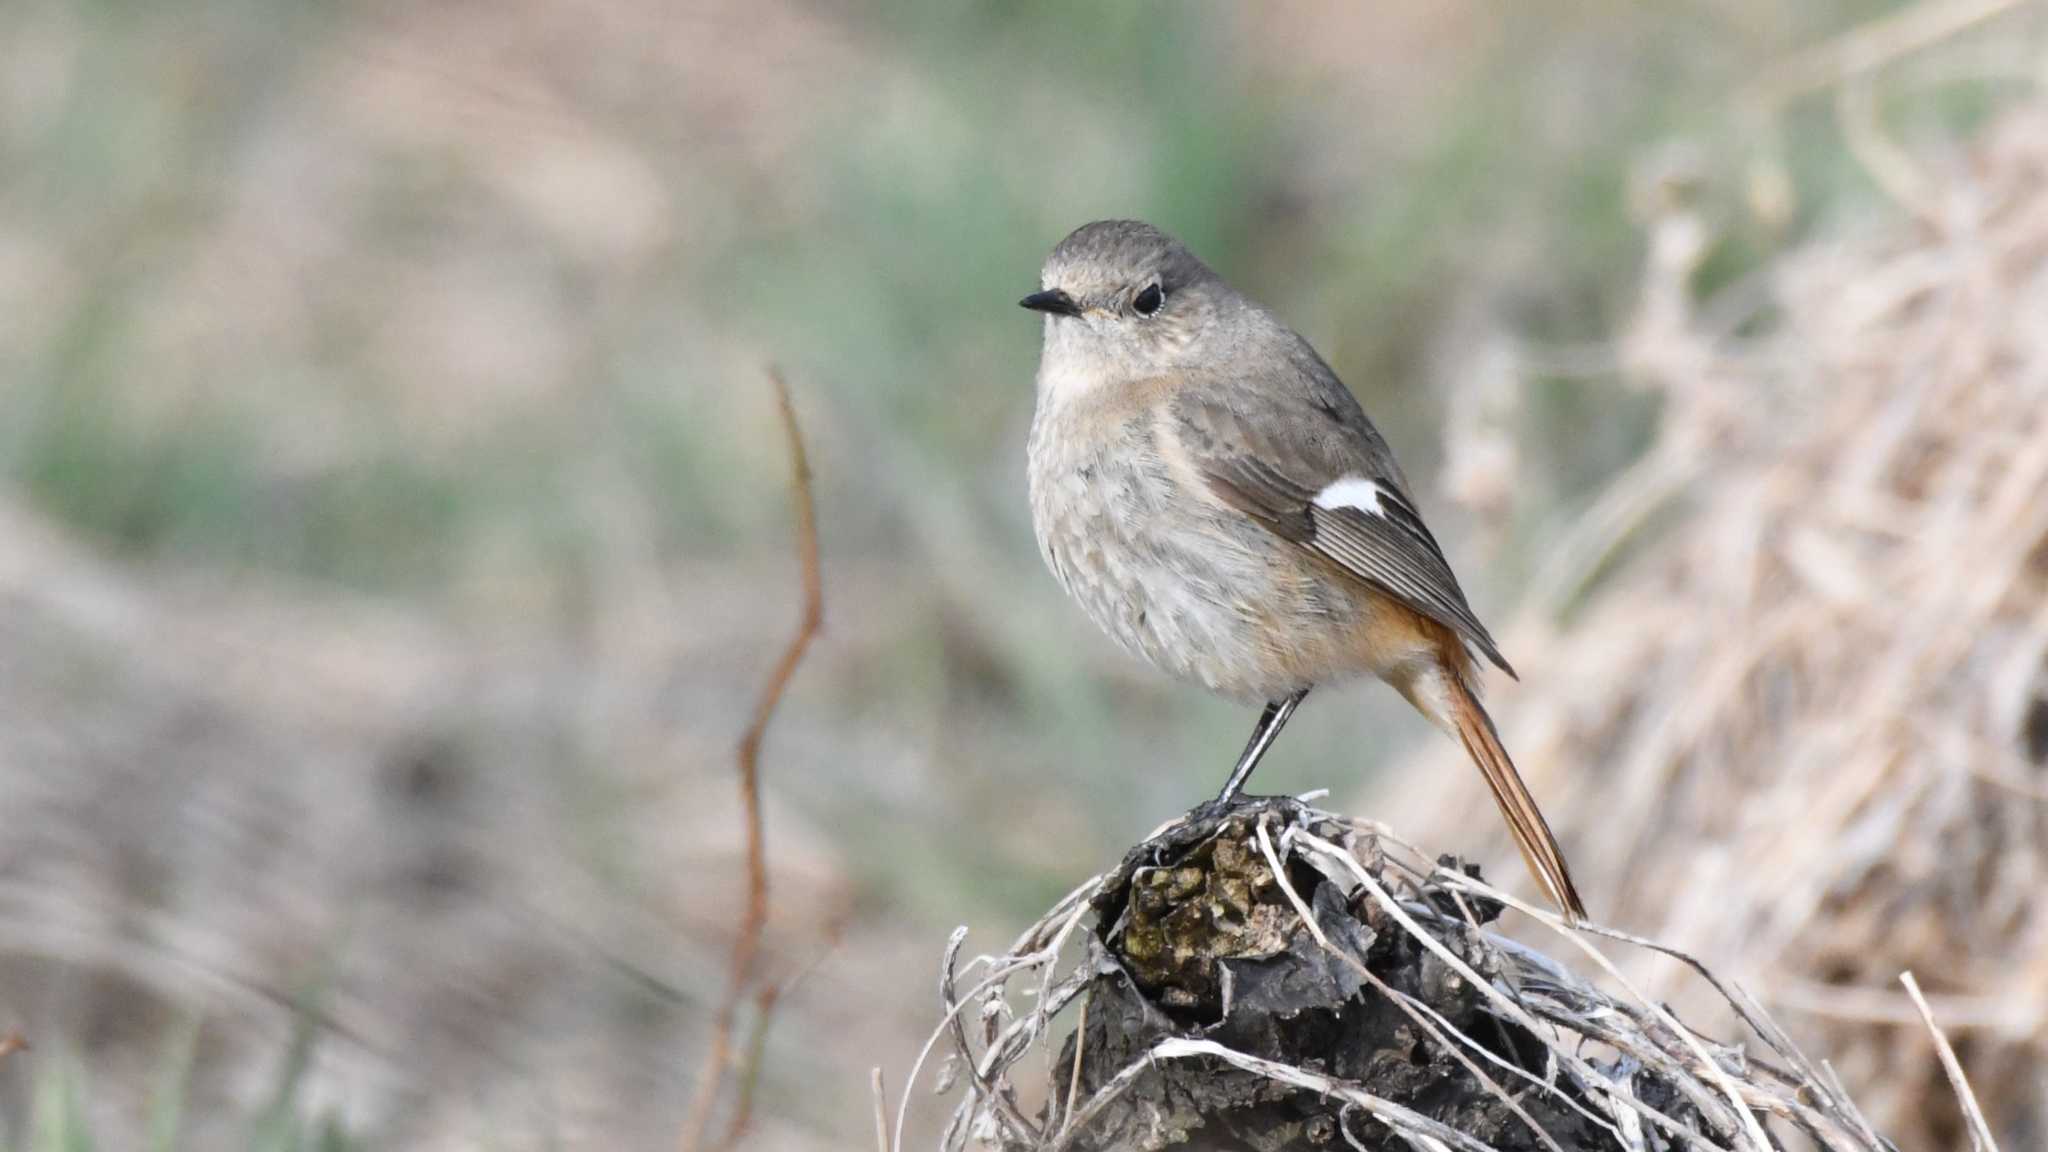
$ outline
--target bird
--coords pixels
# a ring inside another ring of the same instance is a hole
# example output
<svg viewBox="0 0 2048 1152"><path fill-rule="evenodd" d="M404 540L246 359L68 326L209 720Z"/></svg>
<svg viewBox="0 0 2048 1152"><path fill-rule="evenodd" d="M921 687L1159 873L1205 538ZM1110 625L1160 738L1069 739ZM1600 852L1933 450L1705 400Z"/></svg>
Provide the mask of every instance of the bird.
<svg viewBox="0 0 2048 1152"><path fill-rule="evenodd" d="M1479 658L1515 676L1495 641L1470 607L1386 440L1312 345L1272 313L1236 290L1173 236L1140 220L1102 220L1079 227L1054 247L1023 307L1044 314L1034 414L1028 439L1028 485L1034 531L1050 571L1087 616L1121 646L1170 675L1264 709L1214 805L1229 806L1308 693L1318 685L1373 675L1391 686L1429 721L1458 741L1483 775L1532 875L1569 922L1587 917L1562 851L1480 699Z"/></svg>

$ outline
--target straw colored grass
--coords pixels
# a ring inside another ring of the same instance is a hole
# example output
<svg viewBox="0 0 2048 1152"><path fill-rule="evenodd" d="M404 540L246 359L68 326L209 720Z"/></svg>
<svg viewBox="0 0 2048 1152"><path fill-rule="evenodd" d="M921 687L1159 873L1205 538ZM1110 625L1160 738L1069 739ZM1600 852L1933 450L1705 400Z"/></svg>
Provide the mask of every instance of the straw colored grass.
<svg viewBox="0 0 2048 1152"><path fill-rule="evenodd" d="M1951 172L1933 173L1918 215L1894 228L1818 242L1780 262L1763 287L1694 309L1683 287L1699 256L1702 222L1674 206L1654 223L1645 310L1621 352L1631 381L1664 397L1663 427L1651 452L1555 542L1533 603L1507 645L1524 678L1497 701L1509 745L1558 829L1597 918L1691 951L1757 990L1805 1042L1826 1053L1880 1128L1906 1147L1962 1147L1964 1118L1901 972L1916 972L1994 1129L2021 1146L2048 1136L2048 684L2048 108L2009 114ZM1423 843L1477 849L1493 818L1475 773L1433 748L1364 806ZM1697 1005L1681 966L1638 960L1631 969L1649 995Z"/></svg>

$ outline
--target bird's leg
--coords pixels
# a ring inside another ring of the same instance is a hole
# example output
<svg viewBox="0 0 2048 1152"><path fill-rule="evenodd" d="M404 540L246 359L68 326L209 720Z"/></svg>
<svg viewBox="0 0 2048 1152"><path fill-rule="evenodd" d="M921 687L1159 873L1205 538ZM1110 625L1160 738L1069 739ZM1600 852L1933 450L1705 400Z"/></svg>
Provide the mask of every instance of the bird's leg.
<svg viewBox="0 0 2048 1152"><path fill-rule="evenodd" d="M1267 704L1251 737L1240 756L1229 778L1213 804L1218 809L1235 799L1266 752L1310 689L1304 688L1282 699Z"/></svg>

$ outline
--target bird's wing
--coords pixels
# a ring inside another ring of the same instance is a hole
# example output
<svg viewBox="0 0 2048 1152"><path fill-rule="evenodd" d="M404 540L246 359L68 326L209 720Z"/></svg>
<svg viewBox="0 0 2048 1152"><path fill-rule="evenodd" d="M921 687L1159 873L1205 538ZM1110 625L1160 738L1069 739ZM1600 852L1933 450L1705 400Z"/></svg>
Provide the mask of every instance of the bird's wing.
<svg viewBox="0 0 2048 1152"><path fill-rule="evenodd" d="M1181 390L1171 407L1172 435L1217 497L1288 541L1325 557L1406 606L1449 627L1510 676L1515 675L1488 632L1470 608L1445 557L1408 496L1390 451L1346 389L1316 360L1322 376L1313 388L1263 388L1247 404L1243 384Z"/></svg>

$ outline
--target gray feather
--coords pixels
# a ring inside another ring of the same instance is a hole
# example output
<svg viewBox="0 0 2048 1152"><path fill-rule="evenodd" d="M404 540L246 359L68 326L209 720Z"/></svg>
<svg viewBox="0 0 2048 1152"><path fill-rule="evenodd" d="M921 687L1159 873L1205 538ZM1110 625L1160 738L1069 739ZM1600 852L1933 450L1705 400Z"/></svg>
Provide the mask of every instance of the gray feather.
<svg viewBox="0 0 2048 1152"><path fill-rule="evenodd" d="M1172 408L1176 437L1217 496L1293 543L1325 557L1406 606L1450 628L1503 671L1514 674L1492 637L1471 609L1443 553L1416 510L1390 449L1347 389L1304 341L1265 316L1287 343L1282 355L1259 360L1280 369L1249 380L1212 372L1208 387L1181 389ZM1318 508L1314 498L1330 485L1349 476L1372 482L1380 492L1380 516L1350 508ZM1231 398L1255 395L1258 402L1232 403Z"/></svg>

